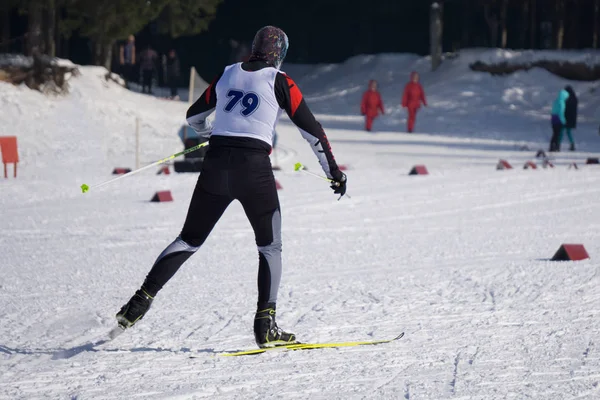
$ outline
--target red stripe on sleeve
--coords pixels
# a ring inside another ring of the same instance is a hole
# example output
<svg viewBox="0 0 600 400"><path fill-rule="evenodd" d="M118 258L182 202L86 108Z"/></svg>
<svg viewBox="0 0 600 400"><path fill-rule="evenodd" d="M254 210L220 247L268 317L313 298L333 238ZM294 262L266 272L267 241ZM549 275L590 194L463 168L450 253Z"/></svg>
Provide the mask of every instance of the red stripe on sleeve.
<svg viewBox="0 0 600 400"><path fill-rule="evenodd" d="M291 115L294 115L301 102L303 98L302 94L298 87L295 83L290 77L286 75L286 78L290 94L290 101Z"/></svg>
<svg viewBox="0 0 600 400"><path fill-rule="evenodd" d="M206 104L209 104L210 102L210 97L212 89L213 84L211 83L207 89L206 92L205 98Z"/></svg>
<svg viewBox="0 0 600 400"><path fill-rule="evenodd" d="M209 104L210 102L211 93L214 85L215 85L217 80L216 76L213 80L213 81L208 87L206 90L206 94L205 98L206 104Z"/></svg>

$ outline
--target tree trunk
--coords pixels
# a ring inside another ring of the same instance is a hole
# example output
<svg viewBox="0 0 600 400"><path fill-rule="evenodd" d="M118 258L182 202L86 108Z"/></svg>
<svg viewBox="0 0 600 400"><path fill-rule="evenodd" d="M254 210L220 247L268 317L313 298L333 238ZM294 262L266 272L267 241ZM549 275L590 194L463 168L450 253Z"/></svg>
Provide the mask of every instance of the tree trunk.
<svg viewBox="0 0 600 400"><path fill-rule="evenodd" d="M497 16L491 12L489 4L484 4L484 16L489 29L490 29L490 47L495 48L498 44L498 34L499 22Z"/></svg>
<svg viewBox="0 0 600 400"><path fill-rule="evenodd" d="M443 53L443 42L444 12L444 3L442 2L438 4L440 4L439 19L439 46L440 58Z"/></svg>
<svg viewBox="0 0 600 400"><path fill-rule="evenodd" d="M563 48L572 48L574 49L579 48L580 38L579 32L580 30L580 0L569 0L565 5L564 11L565 19L565 30L563 42Z"/></svg>
<svg viewBox="0 0 600 400"><path fill-rule="evenodd" d="M372 41L373 33L373 26L371 17L366 9L365 11L361 13L361 17L358 23L358 30L359 34L358 39L355 45L355 50L357 54L366 54L369 52Z"/></svg>
<svg viewBox="0 0 600 400"><path fill-rule="evenodd" d="M500 17L502 30L501 46L504 50L507 46L507 6L508 0L504 0L502 1Z"/></svg>
<svg viewBox="0 0 600 400"><path fill-rule="evenodd" d="M0 28L1 26L0 35L0 52L4 51L9 53L10 39L10 9L0 8Z"/></svg>
<svg viewBox="0 0 600 400"><path fill-rule="evenodd" d="M461 47L466 48L470 46L470 40L469 32L471 28L470 19L471 14L470 11L471 0L464 0L463 3L462 27Z"/></svg>
<svg viewBox="0 0 600 400"><path fill-rule="evenodd" d="M112 43L106 43L104 44L103 55L104 60L102 65L104 65L106 69L110 72L112 68L112 59L113 53L114 43L110 42Z"/></svg>
<svg viewBox="0 0 600 400"><path fill-rule="evenodd" d="M530 19L531 17L530 26L530 48L533 49L536 47L537 21L537 7L536 0L531 0Z"/></svg>
<svg viewBox="0 0 600 400"><path fill-rule="evenodd" d="M578 29L579 25L578 21L580 20L580 4L579 0L572 0L573 9L570 15L570 24L569 22L570 27L569 32L571 47L576 49L579 48L580 41L580 37L579 33L580 29Z"/></svg>
<svg viewBox="0 0 600 400"><path fill-rule="evenodd" d="M526 48L527 36L527 25L530 5L529 1L523 1L522 14L520 26L519 43L519 47L523 49Z"/></svg>
<svg viewBox="0 0 600 400"><path fill-rule="evenodd" d="M62 55L62 36L60 31L61 23L61 15L62 9L59 4L56 8L55 15L55 30L54 34L55 44L55 53L57 57L61 57Z"/></svg>
<svg viewBox="0 0 600 400"><path fill-rule="evenodd" d="M93 41L94 59L94 64L99 66L103 66L110 71L111 69L113 49L113 43L109 41L107 42L103 37Z"/></svg>
<svg viewBox="0 0 600 400"><path fill-rule="evenodd" d="M595 0L594 3L594 14L593 12L594 18L593 40L592 48L597 49L599 45L600 27L600 0Z"/></svg>
<svg viewBox="0 0 600 400"><path fill-rule="evenodd" d="M42 37L42 17L43 11L42 7L38 1L30 0L28 10L28 24L27 39L26 54L31 55L35 53L43 53L44 51Z"/></svg>
<svg viewBox="0 0 600 400"><path fill-rule="evenodd" d="M556 0L556 9L558 25L557 28L557 49L563 49L564 35L565 28L564 25L564 0Z"/></svg>
<svg viewBox="0 0 600 400"><path fill-rule="evenodd" d="M442 18L443 12L442 7L438 2L433 2L430 8L430 50L431 54L432 70L436 70L441 63L442 47Z"/></svg>
<svg viewBox="0 0 600 400"><path fill-rule="evenodd" d="M102 59L102 50L101 52L102 47L101 43L101 39L96 39L92 41L93 62L94 65L101 65L103 60Z"/></svg>
<svg viewBox="0 0 600 400"><path fill-rule="evenodd" d="M45 43L45 49L47 54L52 57L56 57L56 44L55 40L56 22L56 8L54 0L48 0L46 8L44 11L44 20L43 33L44 31L43 39Z"/></svg>

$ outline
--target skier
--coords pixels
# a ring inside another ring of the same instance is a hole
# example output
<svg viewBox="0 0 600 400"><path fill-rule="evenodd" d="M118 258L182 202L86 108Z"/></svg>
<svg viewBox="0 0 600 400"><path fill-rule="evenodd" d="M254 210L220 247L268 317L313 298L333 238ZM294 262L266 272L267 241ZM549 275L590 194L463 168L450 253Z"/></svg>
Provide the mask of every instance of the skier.
<svg viewBox="0 0 600 400"><path fill-rule="evenodd" d="M554 101L552 106L551 117L551 122L553 133L551 139L549 150L551 152L560 152L560 143L559 141L562 136L562 132L563 128L567 125L567 120L565 115L566 107L566 102L569 97L569 92L563 89L559 93L557 97Z"/></svg>
<svg viewBox="0 0 600 400"><path fill-rule="evenodd" d="M368 90L364 92L361 103L361 114L365 116L365 129L370 132L372 129L372 124L374 119L381 113L382 115L385 113L383 103L380 95L377 89L377 81L373 80L369 80Z"/></svg>
<svg viewBox="0 0 600 400"><path fill-rule="evenodd" d="M136 63L136 57L135 36L130 34L126 43L120 46L119 61L120 59L121 73L123 78L125 82L125 88L130 89L130 82L134 81L134 67Z"/></svg>
<svg viewBox="0 0 600 400"><path fill-rule="evenodd" d="M408 112L407 130L410 134L413 132L416 119L416 114L422 103L423 105L427 106L427 104L423 88L419 82L419 74L413 70L410 77L410 82L406 84L403 94L402 101L402 107L407 108Z"/></svg>
<svg viewBox="0 0 600 400"><path fill-rule="evenodd" d="M201 173L192 196L185 222L179 236L159 255L140 288L115 316L123 329L131 327L146 314L157 294L184 262L200 248L232 200L239 200L254 231L259 256L258 277L258 299L253 328L256 343L260 347L272 347L296 342L296 336L279 328L276 322L276 303L282 268L281 225L280 205L269 157L272 146L273 134L278 117L284 109L309 143L325 173L332 180L331 189L342 197L346 191L346 175L339 170L326 135L308 107L298 87L291 78L279 70L288 49L288 38L281 29L271 26L260 28L254 37L250 61L236 63L226 67L187 112L187 122L200 134L210 136L209 149L205 157ZM206 119L214 110L216 114L212 128Z"/></svg>
<svg viewBox="0 0 600 400"><path fill-rule="evenodd" d="M163 67L164 79L165 83L169 86L170 90L170 99L177 100L179 99L177 87L180 76L180 64L179 59L174 49L171 49L168 54L168 56L163 56Z"/></svg>
<svg viewBox="0 0 600 400"><path fill-rule="evenodd" d="M145 48L140 55L140 73L142 77L142 93L146 93L146 86L148 89L148 94L153 94L152 87L152 81L156 67L156 63L158 59L158 55L154 49L148 44Z"/></svg>

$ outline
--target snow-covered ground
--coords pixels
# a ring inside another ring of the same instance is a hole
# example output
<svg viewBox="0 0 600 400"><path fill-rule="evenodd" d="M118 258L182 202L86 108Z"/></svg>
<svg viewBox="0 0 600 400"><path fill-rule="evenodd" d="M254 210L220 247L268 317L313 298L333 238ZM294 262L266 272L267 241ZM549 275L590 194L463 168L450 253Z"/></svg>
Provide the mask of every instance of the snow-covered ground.
<svg viewBox="0 0 600 400"><path fill-rule="evenodd" d="M278 179L283 212L284 274L278 302L278 322L304 341L336 341L387 338L406 331L401 341L381 346L265 354L239 358L221 357L216 352L254 347L252 325L256 299L257 258L252 231L238 203L232 204L201 250L189 260L163 290L145 318L114 341L92 348L114 325L114 315L140 285L158 253L179 233L198 174L157 175L151 170L82 195L79 186L110 180L113 167L135 167L135 117L140 117L141 165L182 150L176 132L184 121L186 104L132 93L104 80L102 68L82 67L82 77L72 79L70 96L50 99L28 89L0 83L0 132L18 136L21 159L17 179L0 179L0 399L180 399L203 398L243 399L286 398L311 399L595 399L600 397L600 267L600 167L582 165L599 148L600 101L592 91L598 83L572 83L580 97L581 126L574 132L580 151L557 153L554 169L523 170L521 166L549 142L548 110L555 93L568 82L539 70L499 78L469 71L467 66L476 53L447 61L437 73L427 72L427 59L406 55L359 56L339 66L285 66L299 84L326 129L338 162L349 166L349 197L338 201L324 182L292 169L298 160L319 173L312 151L286 119L279 124ZM411 69L420 70L430 106L419 114L418 134L403 134L405 116L397 105L406 76ZM356 100L369 78L379 78L389 115L376 121L376 133L364 134ZM562 243L583 243L592 258L577 262L548 261ZM149 203L157 190L171 190L173 203ZM426 164L429 176L407 176L415 164ZM516 169L499 172L494 168L500 158L510 161ZM574 160L580 169L566 168Z"/></svg>

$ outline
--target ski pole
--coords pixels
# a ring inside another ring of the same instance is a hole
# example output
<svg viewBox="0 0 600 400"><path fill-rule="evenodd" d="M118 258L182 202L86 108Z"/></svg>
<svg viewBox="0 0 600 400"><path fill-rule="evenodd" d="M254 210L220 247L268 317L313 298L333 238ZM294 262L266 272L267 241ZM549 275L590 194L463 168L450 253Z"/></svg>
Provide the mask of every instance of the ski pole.
<svg viewBox="0 0 600 400"><path fill-rule="evenodd" d="M294 167L295 171L299 171L304 172L311 175L332 183L334 182L333 180L328 178L311 172L306 170L305 169L304 165L298 162L299 163L296 163Z"/></svg>
<svg viewBox="0 0 600 400"><path fill-rule="evenodd" d="M315 177L322 179L336 186L339 186L340 184L332 179L316 174L306 170L303 164L302 164L298 162L294 166L294 170L304 172ZM348 194L345 195L349 198L351 198L352 197ZM341 200L341 195L339 199L338 197L338 202L340 198Z"/></svg>
<svg viewBox="0 0 600 400"><path fill-rule="evenodd" d="M184 150L184 151L177 153L148 165L135 170L129 172L113 179L91 186L89 186L85 183L81 185L82 193L86 193L91 189L100 187L123 178L130 176L137 173L154 166L164 163L173 159L179 156L184 155L199 149L208 145L209 143L208 141L195 146Z"/></svg>

